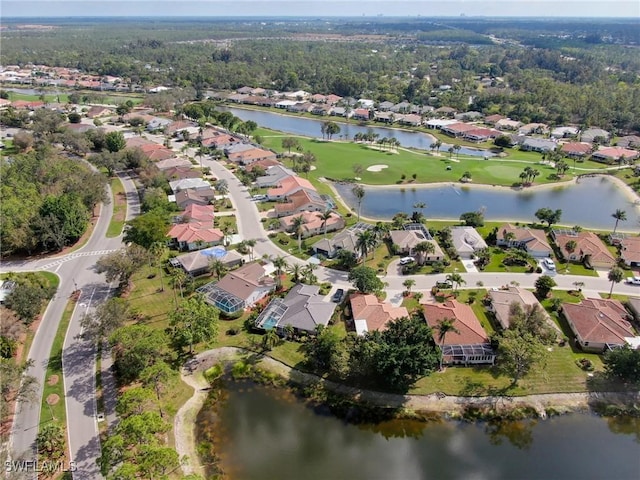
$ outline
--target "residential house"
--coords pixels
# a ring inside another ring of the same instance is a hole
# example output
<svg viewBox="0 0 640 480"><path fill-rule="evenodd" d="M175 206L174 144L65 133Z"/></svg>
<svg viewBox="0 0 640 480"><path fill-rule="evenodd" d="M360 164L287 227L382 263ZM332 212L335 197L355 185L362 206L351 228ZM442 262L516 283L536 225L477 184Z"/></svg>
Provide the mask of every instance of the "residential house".
<svg viewBox="0 0 640 480"><path fill-rule="evenodd" d="M326 101L326 96L321 94L320 94L317 93L310 96L309 100L314 103L325 103Z"/></svg>
<svg viewBox="0 0 640 480"><path fill-rule="evenodd" d="M235 250L227 250L220 246L216 246L201 250L189 252L170 259L170 263L173 267L182 268L186 273L192 277L196 277L210 272L210 265L212 258L220 260L226 268L231 268L242 264L243 260L242 256Z"/></svg>
<svg viewBox="0 0 640 480"><path fill-rule="evenodd" d="M257 168L267 171L270 167L275 166L282 165L279 161L272 159L265 159L256 161L251 164L244 167L245 172L251 172Z"/></svg>
<svg viewBox="0 0 640 480"><path fill-rule="evenodd" d="M224 154L228 156L232 154L237 154L248 151L252 150L257 147L251 144L242 142L237 142L239 143L234 143L223 148Z"/></svg>
<svg viewBox="0 0 640 480"><path fill-rule="evenodd" d="M395 114L392 112L374 112L373 117L374 121L386 123L393 123L395 120Z"/></svg>
<svg viewBox="0 0 640 480"><path fill-rule="evenodd" d="M228 159L230 162L237 163L241 165L248 165L254 162L261 160L266 160L268 159L273 160L277 160L277 155L272 151L259 148L253 148L253 149L246 151L236 153L232 153L228 155Z"/></svg>
<svg viewBox="0 0 640 480"><path fill-rule="evenodd" d="M287 107L287 111L294 113L308 113L312 111L314 107L313 103L307 102L298 102L293 105Z"/></svg>
<svg viewBox="0 0 640 480"><path fill-rule="evenodd" d="M277 186L268 190L267 193L268 199L272 201L277 200L281 200L302 189L310 191L315 191L315 188L308 180L295 175L291 175L282 179Z"/></svg>
<svg viewBox="0 0 640 480"><path fill-rule="evenodd" d="M370 119L370 110L369 110L365 108L357 108L352 111L352 117L356 120L362 120L366 121Z"/></svg>
<svg viewBox="0 0 640 480"><path fill-rule="evenodd" d="M478 121L482 119L484 115L480 112L474 111L468 111L466 112L462 112L455 115L454 117L456 120L468 122L469 121Z"/></svg>
<svg viewBox="0 0 640 480"><path fill-rule="evenodd" d="M500 130L505 131L503 130L510 131L517 131L523 125L521 121L512 120L508 118L503 118L495 122L495 127Z"/></svg>
<svg viewBox="0 0 640 480"><path fill-rule="evenodd" d="M598 236L592 232L554 229L551 234L561 254L566 261L582 262L594 268L610 268L616 264L616 258ZM575 248L571 250L567 250L567 245L571 242L575 242Z"/></svg>
<svg viewBox="0 0 640 480"><path fill-rule="evenodd" d="M551 130L550 136L553 138L557 138L559 139L563 138L576 137L579 132L579 128L574 126L561 126L555 128Z"/></svg>
<svg viewBox="0 0 640 480"><path fill-rule="evenodd" d="M303 211L303 212L296 214L287 216L280 218L280 226L286 231L290 232L292 231L294 219L302 216L304 220L304 224L302 226L302 237L305 238L310 236L322 234L325 232L332 232L344 228L345 222L343 218L338 214L334 212L331 212L331 217L324 221L320 218L320 212Z"/></svg>
<svg viewBox="0 0 640 480"><path fill-rule="evenodd" d="M343 97L334 94L330 94L326 96L326 103L330 105L334 105L341 101Z"/></svg>
<svg viewBox="0 0 640 480"><path fill-rule="evenodd" d="M145 157L151 161L158 161L165 160L171 158L175 156L175 152L167 148L163 145L152 143L150 144L144 144L137 147L141 150Z"/></svg>
<svg viewBox="0 0 640 480"><path fill-rule="evenodd" d="M332 302L325 300L325 296L319 293L320 287L315 285L296 284L284 298L274 298L259 315L256 319L255 324L257 328L268 330L275 328L281 336L285 334L287 326L293 327L294 331L310 334L315 334L319 326L327 327L337 305Z"/></svg>
<svg viewBox="0 0 640 480"><path fill-rule="evenodd" d="M475 252L488 247L485 241L475 228L467 226L460 226L451 228L452 239L453 245L460 258L465 259L474 258Z"/></svg>
<svg viewBox="0 0 640 480"><path fill-rule="evenodd" d="M489 290L488 294L491 301L489 308L503 329L508 329L510 326L510 318L511 308L513 304L519 305L524 312L537 306L542 310L548 322L552 323L548 315L532 292L520 287L510 286L505 288Z"/></svg>
<svg viewBox="0 0 640 480"><path fill-rule="evenodd" d="M168 180L178 180L190 178L202 178L202 171L191 168L191 166L172 166L161 171Z"/></svg>
<svg viewBox="0 0 640 480"><path fill-rule="evenodd" d="M188 189L186 190L182 190L178 192L173 196L169 196L169 201L174 201L180 209L184 210L190 205L194 204L201 205L208 205L211 201L215 199L216 193L213 189L203 190L192 190Z"/></svg>
<svg viewBox="0 0 640 480"><path fill-rule="evenodd" d="M552 253L552 248L547 241L545 231L526 227L518 227L511 224L504 224L499 227L497 234L497 239L496 244L499 246L505 246L511 248L520 248L524 250L534 257L539 258L550 257Z"/></svg>
<svg viewBox="0 0 640 480"><path fill-rule="evenodd" d="M173 121L170 119L158 117L154 117L146 122L146 130L150 132L158 130L163 130L169 126Z"/></svg>
<svg viewBox="0 0 640 480"><path fill-rule="evenodd" d="M418 126L422 125L422 117L417 114L397 114L396 116L396 120L399 124L413 126Z"/></svg>
<svg viewBox="0 0 640 480"><path fill-rule="evenodd" d="M244 100L249 97L249 94L237 93L236 94L232 94L226 97L229 102L238 103L244 103Z"/></svg>
<svg viewBox="0 0 640 480"><path fill-rule="evenodd" d="M548 125L541 123L530 123L522 126L518 129L518 133L525 135L537 134L539 135L546 134L550 131Z"/></svg>
<svg viewBox="0 0 640 480"><path fill-rule="evenodd" d="M441 349L444 363L449 364L494 364L496 355L490 343L489 338L472 309L469 305L461 303L456 300L447 300L443 303L433 303L420 299L425 319L430 328L434 331L434 340ZM454 320L453 324L457 331L452 331L446 334L443 340L438 334L438 328L441 322L446 319Z"/></svg>
<svg viewBox="0 0 640 480"><path fill-rule="evenodd" d="M428 262L440 261L444 259L444 253L435 240L430 236L425 236L423 232L419 230L393 230L389 232L389 236L398 253L402 255L414 255L415 247L422 242L426 242L432 244L434 247L434 252L426 255L425 261Z"/></svg>
<svg viewBox="0 0 640 480"><path fill-rule="evenodd" d="M391 109L394 105L394 103L389 101L382 101L378 106L378 111L382 112L386 112L391 110Z"/></svg>
<svg viewBox="0 0 640 480"><path fill-rule="evenodd" d="M187 131L190 133L197 133L198 129L198 124L194 122L186 120L178 120L173 122L165 128L165 134L170 135L176 134L180 132Z"/></svg>
<svg viewBox="0 0 640 480"><path fill-rule="evenodd" d="M111 115L113 114L113 110L108 107L98 106L91 106L86 113L87 118L96 118Z"/></svg>
<svg viewBox="0 0 640 480"><path fill-rule="evenodd" d="M272 166L267 169L264 176L258 177L256 179L256 185L261 188L268 187L274 187L280 184L285 178L297 175L291 170L280 164Z"/></svg>
<svg viewBox="0 0 640 480"><path fill-rule="evenodd" d="M297 103L295 100L283 100L278 102L273 105L277 108L283 109L287 109Z"/></svg>
<svg viewBox="0 0 640 480"><path fill-rule="evenodd" d="M224 238L224 234L220 229L214 228L210 222L192 222L188 223L182 223L173 225L167 235L170 239L171 243L180 250L187 250L189 251L198 250L220 244Z"/></svg>
<svg viewBox="0 0 640 480"><path fill-rule="evenodd" d="M484 122L488 125L495 125L496 123L497 122L506 118L505 116L498 114L495 114L485 117Z"/></svg>
<svg viewBox="0 0 640 480"><path fill-rule="evenodd" d="M224 133L220 133L202 139L202 144L204 147L213 148L219 150L224 150L228 148L241 142L241 140L235 136Z"/></svg>
<svg viewBox="0 0 640 480"><path fill-rule="evenodd" d="M319 195L316 191L304 189L300 189L289 195L287 195L284 202L277 203L274 208L276 216L281 217L293 215L305 212L323 212L329 208L330 206L329 202Z"/></svg>
<svg viewBox="0 0 640 480"><path fill-rule="evenodd" d="M540 138L530 137L526 137L520 146L520 149L526 151L533 151L543 153L547 153L555 150L558 144L554 141Z"/></svg>
<svg viewBox="0 0 640 480"><path fill-rule="evenodd" d="M320 104L318 105L314 105L311 111L312 114L323 116L331 115L332 111L334 107L330 105Z"/></svg>
<svg viewBox="0 0 640 480"><path fill-rule="evenodd" d="M466 130L462 135L464 139L473 142L484 142L502 135L502 133L498 131L493 129L483 128L472 128L474 129Z"/></svg>
<svg viewBox="0 0 640 480"><path fill-rule="evenodd" d="M624 148L640 148L640 136L634 135L624 136L619 138L616 143L616 146Z"/></svg>
<svg viewBox="0 0 640 480"><path fill-rule="evenodd" d="M211 184L207 181L200 178L185 178L177 180L169 181L170 187L174 194L182 190L208 190L211 188Z"/></svg>
<svg viewBox="0 0 640 480"><path fill-rule="evenodd" d="M629 297L627 303L629 310L632 314L636 321L640 321L640 297Z"/></svg>
<svg viewBox="0 0 640 480"><path fill-rule="evenodd" d="M634 160L640 157L640 152L620 147L600 147L597 151L593 152L591 158L596 161L607 163L619 162L621 159L626 162Z"/></svg>
<svg viewBox="0 0 640 480"><path fill-rule="evenodd" d="M572 158L583 158L587 156L591 153L592 149L592 144L579 142L570 142L562 144L560 151L564 156Z"/></svg>
<svg viewBox="0 0 640 480"><path fill-rule="evenodd" d="M453 118L456 113L456 111L453 107L444 106L434 110L435 114L440 117L445 118Z"/></svg>
<svg viewBox="0 0 640 480"><path fill-rule="evenodd" d="M252 306L271 292L275 287L275 280L267 275L265 270L259 263L253 262L244 265L239 268L228 273L218 283L212 282L196 290L205 295L205 300L227 314L234 314Z"/></svg>
<svg viewBox="0 0 640 480"><path fill-rule="evenodd" d="M334 258L340 250L346 250L355 254L357 259L361 254L356 246L357 245L358 233L364 230L373 228L373 226L361 222L336 234L333 238L327 239L322 239L315 243L312 247L315 253L323 256L327 258Z"/></svg>
<svg viewBox="0 0 640 480"><path fill-rule="evenodd" d="M284 92L283 95L284 98L290 100L305 100L310 96L309 92L308 92L301 90L297 90L299 91L288 92Z"/></svg>
<svg viewBox="0 0 640 480"><path fill-rule="evenodd" d="M215 217L214 209L213 205L206 205L190 204L176 218L178 222L183 223L197 222L206 223L213 226Z"/></svg>
<svg viewBox="0 0 640 480"><path fill-rule="evenodd" d="M379 301L375 295L369 294L355 293L350 295L349 299L351 310L351 315L354 321L354 326L358 336L362 336L369 332L385 330L390 322L402 318L408 317L410 312L404 307L395 307L389 303Z"/></svg>
<svg viewBox="0 0 640 480"><path fill-rule="evenodd" d="M364 109L369 110L374 108L375 102L373 101L374 100L361 98L357 102L358 105Z"/></svg>
<svg viewBox="0 0 640 480"><path fill-rule="evenodd" d="M459 137L463 136L465 132L472 130L476 130L477 126L469 124L463 123L455 123L447 125L443 125L440 129L442 132L453 137Z"/></svg>
<svg viewBox="0 0 640 480"><path fill-rule="evenodd" d="M620 256L626 266L634 268L636 267L640 267L640 236L631 236L622 238L620 241Z"/></svg>
<svg viewBox="0 0 640 480"><path fill-rule="evenodd" d="M253 87L245 86L241 87L236 90L236 93L244 95L248 95L252 94L253 90Z"/></svg>
<svg viewBox="0 0 640 480"><path fill-rule="evenodd" d="M602 353L611 348L623 346L628 343L629 339L637 336L629 322L630 316L620 301L612 299L600 299L591 298L582 300L579 304L562 303L562 313L575 336L575 340L584 351Z"/></svg>
<svg viewBox="0 0 640 480"><path fill-rule="evenodd" d="M456 120L450 119L446 119L434 118L436 119L431 119L426 121L424 124L427 128L434 129L442 129L442 128L450 125L460 123Z"/></svg>
<svg viewBox="0 0 640 480"><path fill-rule="evenodd" d="M410 112L413 106L411 103L404 101L394 105L389 109L393 112L396 113L405 114Z"/></svg>
<svg viewBox="0 0 640 480"><path fill-rule="evenodd" d="M602 144L607 144L611 137L611 133L603 129L597 128L588 128L581 133L580 138L582 142L593 143L597 141Z"/></svg>
<svg viewBox="0 0 640 480"><path fill-rule="evenodd" d="M342 107L334 106L330 113L331 116L335 116L346 117L347 115L347 111L345 107ZM350 112L350 117L352 114L352 112Z"/></svg>
<svg viewBox="0 0 640 480"><path fill-rule="evenodd" d="M192 168L192 163L188 159L184 158L175 157L171 157L166 159L155 162L154 164L159 170L164 171L177 168Z"/></svg>

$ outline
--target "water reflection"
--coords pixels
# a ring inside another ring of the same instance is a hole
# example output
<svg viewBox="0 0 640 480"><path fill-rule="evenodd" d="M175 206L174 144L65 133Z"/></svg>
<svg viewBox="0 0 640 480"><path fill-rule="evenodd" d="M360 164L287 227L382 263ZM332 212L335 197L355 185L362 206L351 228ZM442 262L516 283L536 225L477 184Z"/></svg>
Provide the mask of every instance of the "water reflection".
<svg viewBox="0 0 640 480"><path fill-rule="evenodd" d="M638 447L637 424L623 420L612 422L590 415L570 415L543 421L523 421L503 423L417 422L413 420L384 421L374 424L351 425L332 416L320 415L288 392L264 387L248 388L246 384L241 385L242 393L231 383L228 395L223 402L207 405L204 409L215 410L218 417L214 425L206 425L216 431L212 438L228 478L239 480L286 479L347 479L351 480L392 479L488 479L609 478L624 479L639 478ZM203 441L201 420L198 416L199 441Z"/></svg>

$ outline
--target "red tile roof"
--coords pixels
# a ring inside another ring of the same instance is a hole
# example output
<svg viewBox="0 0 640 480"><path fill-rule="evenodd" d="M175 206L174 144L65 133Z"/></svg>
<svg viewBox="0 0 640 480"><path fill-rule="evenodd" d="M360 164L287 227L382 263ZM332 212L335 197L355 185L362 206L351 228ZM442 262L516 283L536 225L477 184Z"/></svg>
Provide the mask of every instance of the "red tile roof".
<svg viewBox="0 0 640 480"><path fill-rule="evenodd" d="M388 323L399 318L408 317L409 313L405 307L395 307L388 303L378 301L376 295L356 293L350 296L350 302L352 315L355 320L365 320L367 327L367 331L382 330L386 329Z"/></svg>
<svg viewBox="0 0 640 480"><path fill-rule="evenodd" d="M606 299L586 299L578 304L563 303L562 307L563 312L575 329L580 338L585 342L622 345L626 343L624 338L636 336L630 324L626 319L627 313L624 307L618 300Z"/></svg>
<svg viewBox="0 0 640 480"><path fill-rule="evenodd" d="M216 228L212 228L210 223L196 222L188 223L174 225L170 230L167 236L180 242L193 243L199 241L206 243L223 241L224 235L222 231Z"/></svg>
<svg viewBox="0 0 640 480"><path fill-rule="evenodd" d="M470 306L459 302L456 300L448 300L441 304L422 301L423 309L425 318L428 324L434 331L434 340L439 346L446 345L471 345L484 344L489 342L489 338ZM455 319L453 325L460 333L450 332L446 335L443 344L438 338L437 328L440 322L445 319Z"/></svg>

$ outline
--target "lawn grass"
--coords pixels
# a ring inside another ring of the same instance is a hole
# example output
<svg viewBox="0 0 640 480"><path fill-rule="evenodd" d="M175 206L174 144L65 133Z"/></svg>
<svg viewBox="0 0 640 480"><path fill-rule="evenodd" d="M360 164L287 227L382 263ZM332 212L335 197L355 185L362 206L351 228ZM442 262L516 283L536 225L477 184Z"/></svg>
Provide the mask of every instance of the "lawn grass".
<svg viewBox="0 0 640 480"><path fill-rule="evenodd" d="M586 268L583 264L570 262L568 263L560 262L556 262L556 269L558 274L580 275L585 276L597 277L598 273L594 269L590 269Z"/></svg>
<svg viewBox="0 0 640 480"><path fill-rule="evenodd" d="M124 189L124 187L121 181L118 177L113 177L110 182L113 198L113 214L108 227L106 235L109 239L121 235L124 225L126 217L126 211L127 207Z"/></svg>
<svg viewBox="0 0 640 480"><path fill-rule="evenodd" d="M41 400L40 423L40 430L48 423L52 421L59 422L60 425L66 426L66 407L63 377L62 355L65 337L72 316L76 305L76 300L70 300L67 304L64 311L55 336L53 342L45 376L45 383L43 387L43 395ZM47 398L51 395L57 395L59 399L55 405L48 405ZM56 384L51 384L52 376L57 376Z"/></svg>
<svg viewBox="0 0 640 480"><path fill-rule="evenodd" d="M507 254L508 250L500 247L491 247L491 259L488 265L487 264L482 272L499 272L522 273L526 273L529 268L528 266L510 265L512 266L505 265L502 263Z"/></svg>

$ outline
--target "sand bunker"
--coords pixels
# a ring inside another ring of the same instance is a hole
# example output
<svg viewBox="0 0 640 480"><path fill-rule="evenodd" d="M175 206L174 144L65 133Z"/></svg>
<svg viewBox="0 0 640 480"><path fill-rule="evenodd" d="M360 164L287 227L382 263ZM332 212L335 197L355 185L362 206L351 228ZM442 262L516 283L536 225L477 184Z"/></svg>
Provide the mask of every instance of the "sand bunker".
<svg viewBox="0 0 640 480"><path fill-rule="evenodd" d="M373 165L367 168L366 170L372 172L379 172L389 167L385 164L379 164L377 165Z"/></svg>

